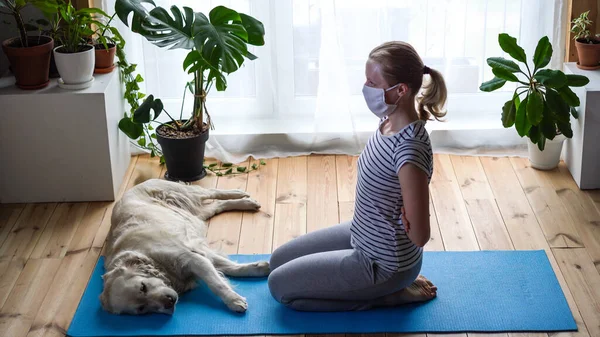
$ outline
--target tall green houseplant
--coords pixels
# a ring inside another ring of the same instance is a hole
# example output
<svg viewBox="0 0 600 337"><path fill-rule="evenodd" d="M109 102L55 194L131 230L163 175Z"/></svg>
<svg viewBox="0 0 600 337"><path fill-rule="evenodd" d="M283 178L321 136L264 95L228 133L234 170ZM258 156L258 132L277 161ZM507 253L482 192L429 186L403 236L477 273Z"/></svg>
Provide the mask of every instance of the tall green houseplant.
<svg viewBox="0 0 600 337"><path fill-rule="evenodd" d="M145 133L152 129L150 124L164 111L172 120L160 125L156 130L156 136L167 166L167 179L189 181L201 179L206 173L203 161L205 143L212 125L206 104L207 94L213 86L219 91L224 91L227 87L226 75L233 73L241 67L246 59L253 60L257 57L248 51L248 45L260 46L264 44L264 28L262 23L253 17L223 6L214 7L207 16L188 7L170 6L170 12L161 7L157 7L152 0L116 0L115 11L122 22L156 46L171 49L185 49L189 51L182 65L183 70L193 75L193 80L188 86L194 97L193 108L190 119L174 118L165 111L161 100L150 94L134 113L123 118L119 124L120 129L132 139L145 138ZM153 142L154 135L150 135L147 140ZM128 20L131 15L131 26Z"/></svg>
<svg viewBox="0 0 600 337"><path fill-rule="evenodd" d="M57 10L57 4L55 0L0 0L0 16L8 16L14 18L14 25L19 35L2 41L2 49L6 55L10 63L18 87L25 90L33 90L45 87L49 84L49 68L52 51L54 44L54 40L50 37L39 34L39 31L37 26L45 24L45 20L41 19L36 22L37 25L33 25L26 22L22 15L25 8L32 6L37 8L48 18L52 16ZM38 30L37 34L29 34L35 30ZM11 30L13 27L4 28Z"/></svg>
<svg viewBox="0 0 600 337"><path fill-rule="evenodd" d="M589 79L584 76L571 74L565 75L561 70L544 69L550 62L553 50L548 37L542 37L537 44L533 58L533 68L528 64L526 54L522 47L518 45L516 38L502 32L498 39L501 49L515 60L521 63L521 66L513 61L500 57L492 57L487 59L487 63L496 77L480 85L480 91L491 92L501 88L508 82L515 82L517 86L510 100L506 102L502 108L502 123L505 128L515 127L520 137L527 137L543 152L547 140L553 140L557 135L561 134L568 138L573 136L570 117L578 118L576 107L580 106L580 100L570 87L580 87L589 83Z"/></svg>

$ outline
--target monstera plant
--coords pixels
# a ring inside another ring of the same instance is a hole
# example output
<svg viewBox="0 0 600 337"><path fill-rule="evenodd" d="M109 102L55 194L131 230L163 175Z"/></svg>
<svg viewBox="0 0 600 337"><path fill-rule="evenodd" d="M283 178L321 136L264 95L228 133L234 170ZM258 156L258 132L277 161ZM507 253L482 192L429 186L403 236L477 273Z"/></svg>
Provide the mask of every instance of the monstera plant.
<svg viewBox="0 0 600 337"><path fill-rule="evenodd" d="M238 70L247 59L252 60L257 59L248 49L249 45L264 45L264 28L262 23L253 17L223 6L214 7L207 16L188 7L171 6L169 10L156 6L152 0L116 0L115 12L123 23L158 47L172 49L184 49L189 51L182 65L183 70L193 75L193 80L186 84L186 90L190 90L194 98L193 109L189 118L174 118L165 110L161 100L151 95L130 115L126 115L119 123L119 128L132 139L137 139L140 145L150 148L151 155L161 155L167 167L166 179L192 181L200 179L207 174L203 161L205 146L212 123L208 114L206 103L207 94L213 86L219 91L224 91L227 87L226 76ZM152 135L152 125L163 111L170 117L171 121L160 124ZM158 141L160 148L153 143L154 136Z"/></svg>
<svg viewBox="0 0 600 337"><path fill-rule="evenodd" d="M533 69L527 62L527 57L523 48L517 44L517 39L503 32L499 37L499 44L503 51L522 64L521 66L513 61L500 57L492 57L487 59L487 63L496 77L480 85L480 90L489 92L502 88L506 82L513 82L517 84L511 99L506 102L502 108L502 123L505 128L509 128L514 125L520 137L529 137L529 158L533 166L542 169L551 169L558 165L564 137L570 138L574 135L571 126L571 116L578 118L577 108L580 104L580 100L570 87L580 87L589 83L589 79L584 76L571 74L565 75L561 70L544 69L550 62L553 50L548 37L542 37L537 44L533 58ZM550 143L551 150L544 151Z"/></svg>

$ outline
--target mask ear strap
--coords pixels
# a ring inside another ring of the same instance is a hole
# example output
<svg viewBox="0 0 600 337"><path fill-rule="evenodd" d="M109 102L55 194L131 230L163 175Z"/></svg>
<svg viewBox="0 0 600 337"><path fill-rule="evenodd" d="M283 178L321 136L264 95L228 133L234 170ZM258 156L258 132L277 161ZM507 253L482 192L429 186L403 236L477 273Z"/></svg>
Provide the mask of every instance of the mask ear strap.
<svg viewBox="0 0 600 337"><path fill-rule="evenodd" d="M389 88L385 89L386 92L395 88L399 86L401 83L399 83Z"/></svg>

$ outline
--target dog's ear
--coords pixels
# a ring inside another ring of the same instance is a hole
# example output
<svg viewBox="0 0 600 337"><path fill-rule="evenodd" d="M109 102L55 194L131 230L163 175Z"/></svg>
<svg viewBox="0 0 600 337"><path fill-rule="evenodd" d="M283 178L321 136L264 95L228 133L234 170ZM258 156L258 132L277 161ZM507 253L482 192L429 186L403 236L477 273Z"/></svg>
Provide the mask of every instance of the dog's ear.
<svg viewBox="0 0 600 337"><path fill-rule="evenodd" d="M129 267L134 267L140 265L151 263L150 259L145 255L138 252L130 251L121 252L117 258L118 262L117 263L122 266Z"/></svg>
<svg viewBox="0 0 600 337"><path fill-rule="evenodd" d="M109 312L113 310L112 309L109 304L108 297L108 296L105 290L99 295L99 299L104 310L109 311Z"/></svg>
<svg viewBox="0 0 600 337"><path fill-rule="evenodd" d="M138 252L130 251L123 251L116 256L111 264L112 269L123 268L134 268L138 266L151 263L150 259L146 256Z"/></svg>

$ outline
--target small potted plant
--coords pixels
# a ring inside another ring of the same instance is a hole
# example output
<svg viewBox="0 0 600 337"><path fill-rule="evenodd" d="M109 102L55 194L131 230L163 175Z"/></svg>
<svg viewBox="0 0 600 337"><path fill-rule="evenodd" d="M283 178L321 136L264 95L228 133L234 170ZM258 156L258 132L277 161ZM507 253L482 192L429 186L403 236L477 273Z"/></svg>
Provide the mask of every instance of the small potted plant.
<svg viewBox="0 0 600 337"><path fill-rule="evenodd" d="M518 84L510 100L506 102L502 108L502 122L505 129L514 126L520 137L528 137L528 146L529 160L533 168L545 170L553 169L559 164L564 140L573 136L573 132L571 128L571 116L578 118L577 108L580 104L580 100L570 87L578 87L585 86L590 81L587 77L579 75L565 75L561 70L544 69L550 62L553 50L548 37L544 37L539 40L533 58L533 69L529 66L525 52L517 43L517 39L503 33L499 35L500 48L515 60L524 64L525 70L512 60L499 57L487 58L487 64L491 67L495 78L480 85L480 90L490 92L503 87L506 82L514 82Z"/></svg>
<svg viewBox="0 0 600 337"><path fill-rule="evenodd" d="M96 35L94 39L95 57L95 68L94 73L110 73L115 67L114 61L117 47L119 42L123 40L119 32L116 27L110 26L110 24L116 15L116 13L110 17L107 23L96 31Z"/></svg>
<svg viewBox="0 0 600 337"><path fill-rule="evenodd" d="M219 92L226 90L226 75L236 71L241 67L245 59L253 60L257 57L248 51L248 45L264 45L264 28L261 22L252 17L223 6L217 6L211 10L208 17L188 7L181 9L176 6L170 6L171 15L167 10L156 6L152 0L116 0L115 10L119 18L125 25L129 26L128 18L132 13L131 29L159 47L179 48L190 50L183 62L183 69L194 76L192 82L186 86L186 90L190 90L194 98L193 110L190 118L184 119L182 115L177 119L171 117L171 121L158 125L155 134L143 134L148 130L152 130L151 126L143 128L158 117L164 109L161 101L150 95L131 116L124 117L119 123L119 128L132 139L138 139L143 144L156 138L160 146L167 168L166 179L185 181L199 180L206 175L206 168L203 162L206 142L209 136L209 129L213 127L206 108L206 97L213 84ZM150 11L142 4L147 3L155 7ZM247 171L240 167L239 171ZM207 118L205 123L204 118L205 113Z"/></svg>
<svg viewBox="0 0 600 337"><path fill-rule="evenodd" d="M9 60L11 68L16 80L16 85L22 89L30 90L43 88L49 84L49 68L51 55L54 44L54 40L50 37L41 34L31 35L28 32L35 29L28 29L27 25L22 16L23 9L31 5L40 9L45 15L49 16L56 12L57 4L51 0L0 0L0 14L13 16L19 36L8 39L2 42L2 48Z"/></svg>
<svg viewBox="0 0 600 337"><path fill-rule="evenodd" d="M51 38L56 42L61 41L62 32L61 15L57 11L47 20L38 20L37 23L42 27L36 29L41 31L42 34ZM60 76L57 69L54 57L54 53L51 53L50 65L49 76L51 78L59 78Z"/></svg>
<svg viewBox="0 0 600 337"><path fill-rule="evenodd" d="M95 55L93 45L89 44L87 39L95 33L90 26L93 24L99 27L105 26L93 16L96 15L108 17L102 10L95 8L87 8L76 10L70 2L61 2L58 9L62 19L63 28L60 45L54 49L54 55L57 68L60 75L58 82L60 87L67 89L82 89L90 87L93 81L93 74L95 63Z"/></svg>
<svg viewBox="0 0 600 337"><path fill-rule="evenodd" d="M592 70L600 68L600 41L588 30L588 26L592 24L592 21L588 18L589 10L588 10L572 21L572 25L571 32L574 33L574 38L578 56L578 61L576 65L578 68L586 70Z"/></svg>

